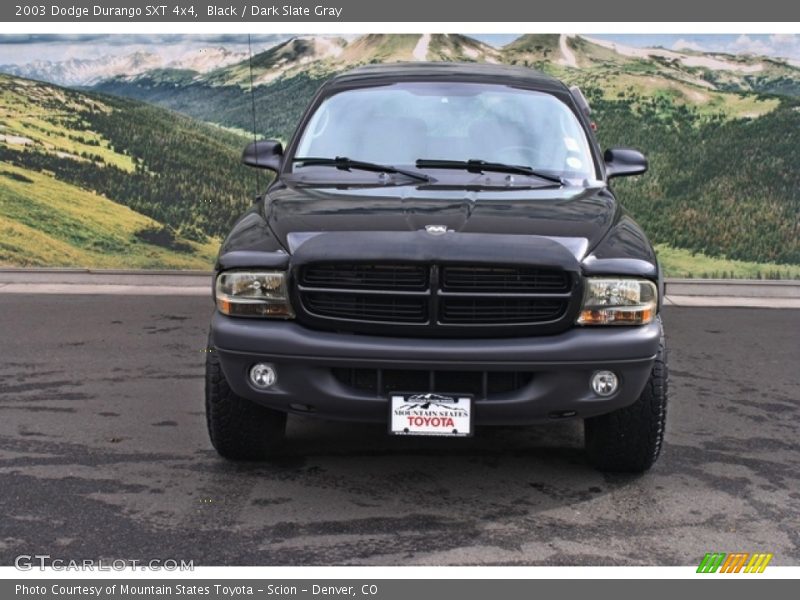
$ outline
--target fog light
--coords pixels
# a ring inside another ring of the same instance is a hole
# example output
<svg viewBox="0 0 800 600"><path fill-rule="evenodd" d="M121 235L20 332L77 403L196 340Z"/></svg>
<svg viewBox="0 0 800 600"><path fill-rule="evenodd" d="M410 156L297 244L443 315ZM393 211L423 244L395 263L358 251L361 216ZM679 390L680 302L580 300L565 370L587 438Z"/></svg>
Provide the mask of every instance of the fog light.
<svg viewBox="0 0 800 600"><path fill-rule="evenodd" d="M256 363L250 370L250 378L251 382L256 388L263 389L269 388L277 382L277 374L273 365L262 363Z"/></svg>
<svg viewBox="0 0 800 600"><path fill-rule="evenodd" d="M618 378L615 373L611 371L603 370L594 373L591 378L591 386L593 391L600 396L609 396L615 393L618 387Z"/></svg>

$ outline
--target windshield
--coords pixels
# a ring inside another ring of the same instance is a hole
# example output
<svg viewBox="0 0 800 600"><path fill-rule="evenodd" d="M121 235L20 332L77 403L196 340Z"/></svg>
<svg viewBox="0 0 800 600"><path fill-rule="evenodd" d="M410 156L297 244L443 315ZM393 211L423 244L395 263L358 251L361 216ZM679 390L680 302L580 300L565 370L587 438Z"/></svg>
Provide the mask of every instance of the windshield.
<svg viewBox="0 0 800 600"><path fill-rule="evenodd" d="M498 85L454 82L406 82L383 86L356 89L340 92L324 100L307 123L295 152L295 157L346 158L399 167L413 167L419 159L465 161L474 160L523 166L564 178L595 179L595 172L585 133L575 115L562 101L550 94ZM295 162L293 169L302 168Z"/></svg>

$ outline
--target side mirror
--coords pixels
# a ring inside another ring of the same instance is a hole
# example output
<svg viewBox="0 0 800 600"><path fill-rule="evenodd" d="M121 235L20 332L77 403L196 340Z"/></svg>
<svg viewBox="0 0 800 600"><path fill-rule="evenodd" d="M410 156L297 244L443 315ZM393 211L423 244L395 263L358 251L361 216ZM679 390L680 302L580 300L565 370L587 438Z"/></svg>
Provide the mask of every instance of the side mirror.
<svg viewBox="0 0 800 600"><path fill-rule="evenodd" d="M242 162L246 165L258 168L271 170L276 172L280 169L283 157L283 148L281 142L274 140L260 140L248 144L245 148L242 157Z"/></svg>
<svg viewBox="0 0 800 600"><path fill-rule="evenodd" d="M606 168L606 172L609 179L613 177L637 175L647 172L648 166L648 160L642 153L637 150L630 148L619 147L615 148L607 149L604 154L604 160Z"/></svg>

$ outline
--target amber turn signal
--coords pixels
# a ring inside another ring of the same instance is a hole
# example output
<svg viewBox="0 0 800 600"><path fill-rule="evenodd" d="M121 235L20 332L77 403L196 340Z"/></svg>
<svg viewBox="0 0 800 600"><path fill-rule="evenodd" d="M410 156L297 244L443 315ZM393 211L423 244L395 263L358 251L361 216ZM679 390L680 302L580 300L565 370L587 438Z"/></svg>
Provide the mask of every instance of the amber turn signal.
<svg viewBox="0 0 800 600"><path fill-rule="evenodd" d="M603 278L587 278L585 282L585 291L582 309L576 322L580 325L644 325L653 321L656 314L658 298L656 285L652 281L641 279L615 278L605 277Z"/></svg>

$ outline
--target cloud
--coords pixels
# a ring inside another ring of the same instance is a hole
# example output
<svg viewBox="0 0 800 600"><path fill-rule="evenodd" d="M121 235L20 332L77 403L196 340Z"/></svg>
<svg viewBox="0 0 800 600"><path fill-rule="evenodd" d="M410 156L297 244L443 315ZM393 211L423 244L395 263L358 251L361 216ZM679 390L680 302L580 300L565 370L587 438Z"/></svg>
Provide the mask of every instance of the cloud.
<svg viewBox="0 0 800 600"><path fill-rule="evenodd" d="M0 34L0 45L9 44L34 44L75 43L99 41L109 37L107 34Z"/></svg>
<svg viewBox="0 0 800 600"><path fill-rule="evenodd" d="M0 34L0 64L23 64L36 61L59 61L72 58L83 59L143 52L154 53L167 60L210 46L222 46L233 52L248 52L248 34L213 33L203 34L87 34ZM744 34L736 36L725 34L646 35L621 34L613 37L613 41L638 47L660 46L680 50L764 55L789 59L795 62L800 61L800 35L788 34L763 35L759 34ZM251 39L253 52L260 52L294 35L288 34L252 34ZM504 34L473 36L500 47L517 36Z"/></svg>
<svg viewBox="0 0 800 600"><path fill-rule="evenodd" d="M744 33L736 39L731 46L731 48L735 53L742 54L769 55L774 52L768 43L761 39L752 38Z"/></svg>
<svg viewBox="0 0 800 600"><path fill-rule="evenodd" d="M791 58L800 59L800 36L788 34L776 34L769 36L769 43L774 49L776 55L783 56Z"/></svg>
<svg viewBox="0 0 800 600"><path fill-rule="evenodd" d="M233 52L246 52L248 48L248 34L58 34L20 34L8 35L0 34L0 64L18 65L38 61L58 61L72 59L89 59L104 56L114 56L139 52L155 53L168 60L208 46L223 46ZM251 36L252 48L254 52L259 52L289 38L289 34L256 34Z"/></svg>
<svg viewBox="0 0 800 600"><path fill-rule="evenodd" d="M694 33L690 34L624 34L592 36L614 43L641 48L668 48L674 51L689 50L710 53L741 54L761 55L798 61L800 57L800 35L794 34L729 34Z"/></svg>
<svg viewBox="0 0 800 600"><path fill-rule="evenodd" d="M159 44L247 44L248 34L99 34L0 34L0 45L7 44L68 44L94 42L112 46ZM251 36L252 43L269 43L286 38L289 35L275 34L256 34Z"/></svg>
<svg viewBox="0 0 800 600"><path fill-rule="evenodd" d="M769 36L769 39L772 44L776 46L797 46L800 41L797 35L789 34L774 34Z"/></svg>
<svg viewBox="0 0 800 600"><path fill-rule="evenodd" d="M727 48L728 51L739 54L750 54L795 59L800 59L800 36L791 34L775 34L767 36L750 36L745 34L737 37L735 41Z"/></svg>
<svg viewBox="0 0 800 600"><path fill-rule="evenodd" d="M704 46L695 41L689 40L682 38L675 41L672 45L672 49L677 51L684 50L690 50L703 52L708 50Z"/></svg>

